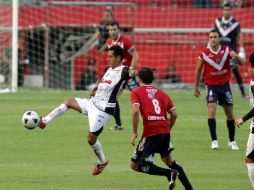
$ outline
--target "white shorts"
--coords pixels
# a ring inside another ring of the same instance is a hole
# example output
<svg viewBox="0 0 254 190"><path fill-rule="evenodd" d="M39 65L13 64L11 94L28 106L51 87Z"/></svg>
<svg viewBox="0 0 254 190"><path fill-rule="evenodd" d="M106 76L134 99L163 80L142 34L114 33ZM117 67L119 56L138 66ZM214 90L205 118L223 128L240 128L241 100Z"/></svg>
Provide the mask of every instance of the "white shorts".
<svg viewBox="0 0 254 190"><path fill-rule="evenodd" d="M111 115L97 109L94 105L92 101L92 99L87 99L75 98L75 99L79 105L82 111L82 113L84 113L88 115L89 127L89 131L91 132L95 132L102 128L108 121L111 117Z"/></svg>
<svg viewBox="0 0 254 190"><path fill-rule="evenodd" d="M249 133L249 136L247 144L246 152L246 156L248 156L254 149L254 134L253 133Z"/></svg>

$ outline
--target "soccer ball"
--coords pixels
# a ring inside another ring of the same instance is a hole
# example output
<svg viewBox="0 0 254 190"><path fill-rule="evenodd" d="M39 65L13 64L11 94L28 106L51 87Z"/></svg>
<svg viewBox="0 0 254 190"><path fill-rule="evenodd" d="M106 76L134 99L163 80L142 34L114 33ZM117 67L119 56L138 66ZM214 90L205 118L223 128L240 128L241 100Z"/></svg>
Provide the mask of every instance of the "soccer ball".
<svg viewBox="0 0 254 190"><path fill-rule="evenodd" d="M22 123L23 123L25 128L29 129L33 129L38 126L38 123L40 118L38 114L36 113L38 112L32 111L28 111L24 113L22 119Z"/></svg>

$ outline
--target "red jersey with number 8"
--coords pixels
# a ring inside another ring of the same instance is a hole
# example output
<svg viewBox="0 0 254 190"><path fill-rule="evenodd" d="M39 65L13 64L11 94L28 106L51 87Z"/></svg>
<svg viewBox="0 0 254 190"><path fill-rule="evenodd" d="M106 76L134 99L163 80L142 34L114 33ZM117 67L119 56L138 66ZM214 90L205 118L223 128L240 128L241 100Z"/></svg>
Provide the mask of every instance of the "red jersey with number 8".
<svg viewBox="0 0 254 190"><path fill-rule="evenodd" d="M145 85L137 88L132 91L131 92L131 100L132 104L136 104L140 105L140 112L142 116L143 120L143 125L144 129L143 131L142 138L159 134L165 134L169 133L170 129L169 122L169 118L167 117L167 113L171 110L175 109L173 103L168 95L162 91L151 85Z"/></svg>
<svg viewBox="0 0 254 190"><path fill-rule="evenodd" d="M220 46L220 48L215 52L210 49L211 48L205 48L207 49L203 50L199 57L203 62L204 60L204 76L205 84L210 85L222 85L229 81L231 76L230 61L232 58L230 55L230 51L233 51L227 46Z"/></svg>

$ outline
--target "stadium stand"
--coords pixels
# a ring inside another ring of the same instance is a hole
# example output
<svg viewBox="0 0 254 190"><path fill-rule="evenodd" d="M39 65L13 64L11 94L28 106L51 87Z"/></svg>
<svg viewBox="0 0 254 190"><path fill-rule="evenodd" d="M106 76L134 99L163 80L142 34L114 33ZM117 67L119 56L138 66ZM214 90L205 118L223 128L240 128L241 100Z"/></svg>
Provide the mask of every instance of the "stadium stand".
<svg viewBox="0 0 254 190"><path fill-rule="evenodd" d="M148 33L144 32L136 33L132 37L140 55L139 66L149 66L157 69L159 78L163 76L165 71L169 64L175 64L179 74L185 83L192 83L196 61L200 50L206 46L207 38L204 33L190 33L184 32L179 34L169 33ZM141 0L137 2L134 14L136 19L133 26L129 26L135 29L144 28L211 28L215 18L221 16L221 10L217 8L211 8L207 9L199 8L200 9L193 8L193 2L188 0L181 0L177 1L171 0L157 0L153 1L147 0ZM55 5L48 5L44 6L20 6L19 24L20 28L39 27L43 24L53 28L61 27L78 26L78 27L87 26L95 27L99 23L103 13L103 7L99 7L95 10L88 6L61 6L61 8ZM97 65L105 65L106 59L98 58L94 48L88 55L84 55L78 56L75 60L75 77L74 84L76 85L80 75L86 68L87 59L92 57L97 59ZM249 4L245 4L248 8L234 9L234 17L241 23L241 27L245 29L254 29L254 20L249 13L252 0ZM131 25L128 19L130 13L124 7L118 7L115 12L114 15L123 27ZM246 54L249 55L250 51L253 51L254 43L254 34L249 33L245 33L244 38L249 40L245 41ZM240 70L243 74L244 82L249 82L247 67L241 67ZM5 6L1 8L0 12L11 15L10 9L6 10ZM219 0L213 0L213 6L218 8ZM5 41L1 41L2 45L0 51L3 52ZM102 72L101 66L97 68L98 72ZM155 64L156 60L161 60L160 62ZM88 16L86 15L96 15L97 16ZM99 0L95 2L103 2ZM76 17L73 13L77 13Z"/></svg>

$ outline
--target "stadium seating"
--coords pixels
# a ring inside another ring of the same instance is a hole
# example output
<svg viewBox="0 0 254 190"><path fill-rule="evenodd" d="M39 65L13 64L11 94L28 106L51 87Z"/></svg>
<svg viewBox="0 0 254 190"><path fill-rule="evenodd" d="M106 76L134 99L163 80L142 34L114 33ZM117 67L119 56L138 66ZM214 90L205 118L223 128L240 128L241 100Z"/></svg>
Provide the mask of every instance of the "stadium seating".
<svg viewBox="0 0 254 190"><path fill-rule="evenodd" d="M156 67L160 78L162 78L169 64L174 64L179 75L183 78L183 82L193 83L193 76L196 62L199 52L206 46L207 38L203 33L185 33L181 34L159 33L139 33L135 35L135 44L140 55L139 66L145 66ZM183 1L165 0L167 1L156 0L152 3L148 0L137 1L138 8L132 10L120 7L115 10L114 17L120 22L122 26L129 26L130 22L129 18L131 14L135 14L135 18L134 28L211 28L215 18L221 16L221 9L209 8L210 9L194 8L191 7L191 3L187 4ZM61 9L57 6L45 6L41 7L35 6L20 6L19 25L23 27L33 26L37 27L44 23L51 27L68 26L78 26L78 27L98 25L102 17L103 7L99 7L95 11L92 7L76 6L72 7L68 6L61 6ZM233 13L240 23L242 28L249 29L254 29L254 19L252 18L247 7L242 9L235 9ZM84 55L75 59L75 84L77 83L78 77L86 67L86 62L90 55ZM244 34L245 42L247 57L253 49L254 41L254 34ZM101 58L93 51L92 56L97 57L97 65L105 65L105 56ZM239 68L244 75L248 72L246 68ZM159 64L155 65L153 60L162 60ZM172 3L177 3L177 8L172 7ZM78 16L73 16L73 12L77 12ZM213 0L214 5L219 0ZM245 83L250 79L244 78ZM1 42L4 48L5 42ZM98 71L104 70L98 67ZM189 7L187 8L178 8L180 7ZM88 15L97 15L95 16L86 16ZM65 19L70 17L72 19ZM64 13L65 17L62 16Z"/></svg>

